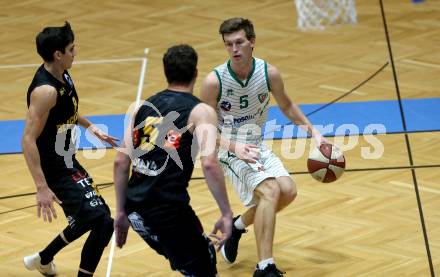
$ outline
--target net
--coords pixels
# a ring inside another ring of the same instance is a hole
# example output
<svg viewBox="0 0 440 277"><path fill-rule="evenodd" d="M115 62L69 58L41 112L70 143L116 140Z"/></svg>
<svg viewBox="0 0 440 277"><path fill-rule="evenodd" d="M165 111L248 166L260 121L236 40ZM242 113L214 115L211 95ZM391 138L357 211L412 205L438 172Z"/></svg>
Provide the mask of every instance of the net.
<svg viewBox="0 0 440 277"><path fill-rule="evenodd" d="M355 0L295 0L298 18L297 23L298 28L303 31L314 30L321 30L330 25L353 24L357 23L357 15L355 7Z"/></svg>

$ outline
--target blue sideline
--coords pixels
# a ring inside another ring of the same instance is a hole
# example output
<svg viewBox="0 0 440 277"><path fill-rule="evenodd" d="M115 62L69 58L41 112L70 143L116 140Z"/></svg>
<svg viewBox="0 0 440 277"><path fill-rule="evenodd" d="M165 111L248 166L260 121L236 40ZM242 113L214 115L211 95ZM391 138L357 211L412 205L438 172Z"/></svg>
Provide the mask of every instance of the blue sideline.
<svg viewBox="0 0 440 277"><path fill-rule="evenodd" d="M404 131L399 109L398 102L394 100L351 102L333 104L309 116L313 124L327 136L334 136L366 134L385 134L400 133ZM407 132L440 131L440 98L426 98L422 99L406 99L402 101L406 120ZM278 106L272 106L269 110L268 122L272 122L263 131L266 139L294 138L306 136L305 132L290 124L289 120L283 115ZM0 122L0 133L4 135L0 143L0 154L21 153L21 137L23 133L24 120L5 120ZM108 127L108 132L122 140L124 131L124 115L110 115L88 116L90 120L96 124L102 124ZM79 149L92 149L108 147L89 134L86 139L85 130L80 128ZM326 104L309 104L300 106L306 115L311 112ZM279 125L279 130L274 132L275 124Z"/></svg>

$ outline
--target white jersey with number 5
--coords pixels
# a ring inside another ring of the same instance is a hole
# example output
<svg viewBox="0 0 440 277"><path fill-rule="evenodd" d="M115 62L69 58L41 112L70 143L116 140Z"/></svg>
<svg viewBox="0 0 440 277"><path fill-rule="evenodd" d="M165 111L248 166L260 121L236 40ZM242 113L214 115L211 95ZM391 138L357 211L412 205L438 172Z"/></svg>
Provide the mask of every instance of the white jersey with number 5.
<svg viewBox="0 0 440 277"><path fill-rule="evenodd" d="M220 86L219 96L217 100L217 110L219 121L218 125L221 133L230 137L231 140L247 143L260 144L262 137L262 127L266 122L268 110L270 88L267 70L267 64L263 59L253 58L253 67L246 80L240 80L232 69L229 61L215 68L214 72L219 80Z"/></svg>
<svg viewBox="0 0 440 277"><path fill-rule="evenodd" d="M220 149L219 154L219 161L225 173L231 180L236 192L245 206L251 206L255 205L254 190L260 183L269 178L276 178L284 176L289 176L289 174L278 157L262 143L262 128L267 119L270 88L267 69L267 63L263 60L257 58L253 58L253 67L246 80L240 80L232 70L229 61L215 68L215 72L220 82L220 91L217 106L217 112L219 116L219 129L223 136L235 141L259 145L260 157L257 163L251 164L244 161L235 156L235 154L225 149Z"/></svg>

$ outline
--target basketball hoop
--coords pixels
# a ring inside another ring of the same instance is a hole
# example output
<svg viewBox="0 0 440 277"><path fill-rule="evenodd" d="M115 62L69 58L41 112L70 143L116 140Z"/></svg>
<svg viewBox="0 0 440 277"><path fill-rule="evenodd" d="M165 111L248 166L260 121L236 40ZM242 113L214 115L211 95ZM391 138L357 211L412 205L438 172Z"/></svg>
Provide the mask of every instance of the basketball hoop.
<svg viewBox="0 0 440 277"><path fill-rule="evenodd" d="M297 23L298 28L303 31L314 30L322 30L326 27L331 25L354 24L357 22L357 15L355 7L355 0L295 0L298 18Z"/></svg>

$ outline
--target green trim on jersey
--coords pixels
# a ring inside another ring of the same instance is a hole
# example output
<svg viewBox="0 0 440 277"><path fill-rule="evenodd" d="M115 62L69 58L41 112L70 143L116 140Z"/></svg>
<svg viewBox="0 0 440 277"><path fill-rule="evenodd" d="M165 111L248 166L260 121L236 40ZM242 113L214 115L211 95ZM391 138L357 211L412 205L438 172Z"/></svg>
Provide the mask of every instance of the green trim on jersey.
<svg viewBox="0 0 440 277"><path fill-rule="evenodd" d="M264 61L264 67L266 79L266 82L268 90L271 91L270 86L269 80L268 69L267 63L268 62Z"/></svg>
<svg viewBox="0 0 440 277"><path fill-rule="evenodd" d="M255 70L255 64L256 62L254 57L252 57L252 69L249 73L247 77L245 85L241 80L240 80L232 69L230 64L231 62L232 61L228 60L227 65L228 70L230 74L236 82L240 84L242 86L240 87L245 87L248 85L249 81L251 78Z"/></svg>
<svg viewBox="0 0 440 277"><path fill-rule="evenodd" d="M217 70L215 68L214 71L215 72L217 77L219 81L219 93L217 99L217 104L220 101L222 93L222 82L219 74Z"/></svg>
<svg viewBox="0 0 440 277"><path fill-rule="evenodd" d="M232 168L229 164L229 163L226 162L219 159L219 162L227 166L234 175L239 179L240 179L240 177ZM228 150L228 154L229 156L229 152Z"/></svg>
<svg viewBox="0 0 440 277"><path fill-rule="evenodd" d="M265 105L264 106L261 112L260 113L260 117L262 115L268 105L270 101L270 95L269 93L269 98Z"/></svg>

